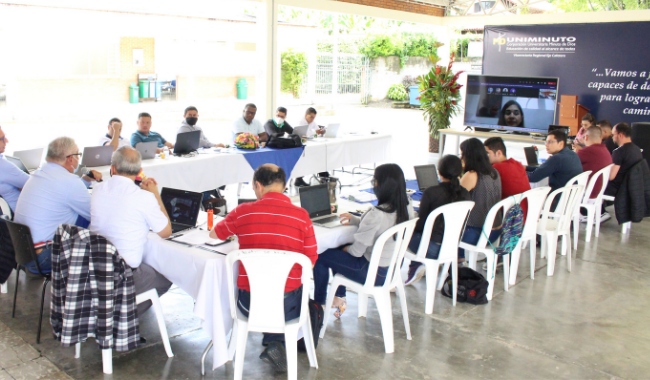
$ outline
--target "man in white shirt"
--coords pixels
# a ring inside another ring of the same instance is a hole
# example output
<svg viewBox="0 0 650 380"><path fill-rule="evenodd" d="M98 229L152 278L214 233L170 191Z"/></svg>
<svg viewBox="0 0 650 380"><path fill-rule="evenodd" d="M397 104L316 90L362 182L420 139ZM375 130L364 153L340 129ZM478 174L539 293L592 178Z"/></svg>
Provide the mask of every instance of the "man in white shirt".
<svg viewBox="0 0 650 380"><path fill-rule="evenodd" d="M5 159L3 155L9 140L0 127L0 195L8 204L12 211L15 211L20 192L29 178L29 175L10 162Z"/></svg>
<svg viewBox="0 0 650 380"><path fill-rule="evenodd" d="M190 106L185 109L183 122L181 123L181 127L178 129L177 134L195 131L200 131L200 138L199 147L203 148L222 147L226 146L223 144L214 144L207 139L200 127L196 125L198 121L198 111L196 107Z"/></svg>
<svg viewBox="0 0 650 380"><path fill-rule="evenodd" d="M34 244L51 242L58 226L62 224L76 225L84 228L88 227L90 216L90 195L87 190L90 185L90 181L101 180L102 176L99 172L91 170L92 178L84 174L81 179L74 173L78 170L82 154L73 139L68 137L61 137L52 141L48 146L46 157L46 163L38 170L31 175L22 190L17 203L14 218L15 222L26 225L30 228ZM45 248L37 250L39 265L42 271L51 271L51 244L46 244ZM34 262L25 266L33 273L38 273Z"/></svg>
<svg viewBox="0 0 650 380"><path fill-rule="evenodd" d="M161 297L169 288L172 283L150 266L142 262L144 249L150 229L164 239L172 234L171 224L154 179L150 178L143 181L139 188L134 182L141 169L141 154L131 147L121 147L113 155L110 171L112 176L103 183L97 185L93 192L90 205L91 221L90 230L108 239L117 249L120 255L133 270L135 290L139 294L155 288ZM151 305L149 301L137 306L140 317Z"/></svg>
<svg viewBox="0 0 650 380"><path fill-rule="evenodd" d="M242 117L234 121L232 127L232 140L234 141L237 135L247 132L258 136L260 142L265 142L268 140L268 136L261 122L255 119L257 108L253 103L248 103L244 108Z"/></svg>
<svg viewBox="0 0 650 380"><path fill-rule="evenodd" d="M104 137L100 138L99 142L101 146L109 145L113 145L113 151L117 150L119 147L126 146L130 146L130 141L126 140L121 137L122 124L119 118L113 118L109 121L108 128L108 132Z"/></svg>
<svg viewBox="0 0 650 380"><path fill-rule="evenodd" d="M296 125L301 126L307 125L309 126L305 135L305 136L309 137L313 137L317 134L322 136L327 131L323 128L321 128L315 123L315 119L317 114L317 110L313 107L309 107L306 111L304 118ZM309 183L304 181L303 177L297 177L294 182L294 186L298 187L302 187L309 186ZM329 173L327 172L318 173L318 177L329 178Z"/></svg>

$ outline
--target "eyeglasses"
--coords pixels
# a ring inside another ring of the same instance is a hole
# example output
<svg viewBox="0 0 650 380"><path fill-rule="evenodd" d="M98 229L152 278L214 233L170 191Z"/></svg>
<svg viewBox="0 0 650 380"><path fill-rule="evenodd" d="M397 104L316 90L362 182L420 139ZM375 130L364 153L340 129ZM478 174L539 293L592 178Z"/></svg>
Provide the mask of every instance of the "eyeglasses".
<svg viewBox="0 0 650 380"><path fill-rule="evenodd" d="M547 140L546 142L545 140L545 145L548 145L559 142L555 140Z"/></svg>
<svg viewBox="0 0 650 380"><path fill-rule="evenodd" d="M6 143L6 136L2 136L4 137L0 138L0 142L1 141L4 143Z"/></svg>
<svg viewBox="0 0 650 380"><path fill-rule="evenodd" d="M65 157L68 158L72 156L77 156L81 157L82 155L82 154L80 151L79 153L75 153L67 156Z"/></svg>

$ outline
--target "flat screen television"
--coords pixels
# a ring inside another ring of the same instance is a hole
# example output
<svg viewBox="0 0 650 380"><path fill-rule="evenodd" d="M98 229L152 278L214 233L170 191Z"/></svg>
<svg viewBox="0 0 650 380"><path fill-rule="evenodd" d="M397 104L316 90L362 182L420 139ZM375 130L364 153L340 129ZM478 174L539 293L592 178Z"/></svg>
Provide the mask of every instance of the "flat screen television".
<svg viewBox="0 0 650 380"><path fill-rule="evenodd" d="M559 78L476 75L469 74L467 80L464 115L464 125L477 128L503 130L509 131L547 134L549 125L555 124L555 116Z"/></svg>

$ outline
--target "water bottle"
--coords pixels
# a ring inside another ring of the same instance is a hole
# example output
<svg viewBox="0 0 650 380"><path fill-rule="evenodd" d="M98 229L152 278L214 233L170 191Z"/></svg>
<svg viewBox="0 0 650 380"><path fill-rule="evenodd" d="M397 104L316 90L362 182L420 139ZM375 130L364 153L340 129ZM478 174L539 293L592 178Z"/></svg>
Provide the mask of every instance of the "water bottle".
<svg viewBox="0 0 650 380"><path fill-rule="evenodd" d="M169 149L166 145L163 149L163 155L161 156L164 160L165 159L169 156Z"/></svg>

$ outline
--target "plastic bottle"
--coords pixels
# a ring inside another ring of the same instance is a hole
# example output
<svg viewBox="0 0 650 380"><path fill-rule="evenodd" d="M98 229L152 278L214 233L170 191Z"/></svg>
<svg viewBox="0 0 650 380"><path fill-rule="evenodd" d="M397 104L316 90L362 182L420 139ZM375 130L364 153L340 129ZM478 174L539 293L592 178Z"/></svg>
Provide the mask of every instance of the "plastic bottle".
<svg viewBox="0 0 650 380"><path fill-rule="evenodd" d="M207 212L208 217L207 224L208 230L210 230L210 232L213 228L214 216L214 212L212 208L209 208Z"/></svg>
<svg viewBox="0 0 650 380"><path fill-rule="evenodd" d="M169 150L167 146L166 145L163 149L163 155L162 153L161 158L166 159L169 155Z"/></svg>

